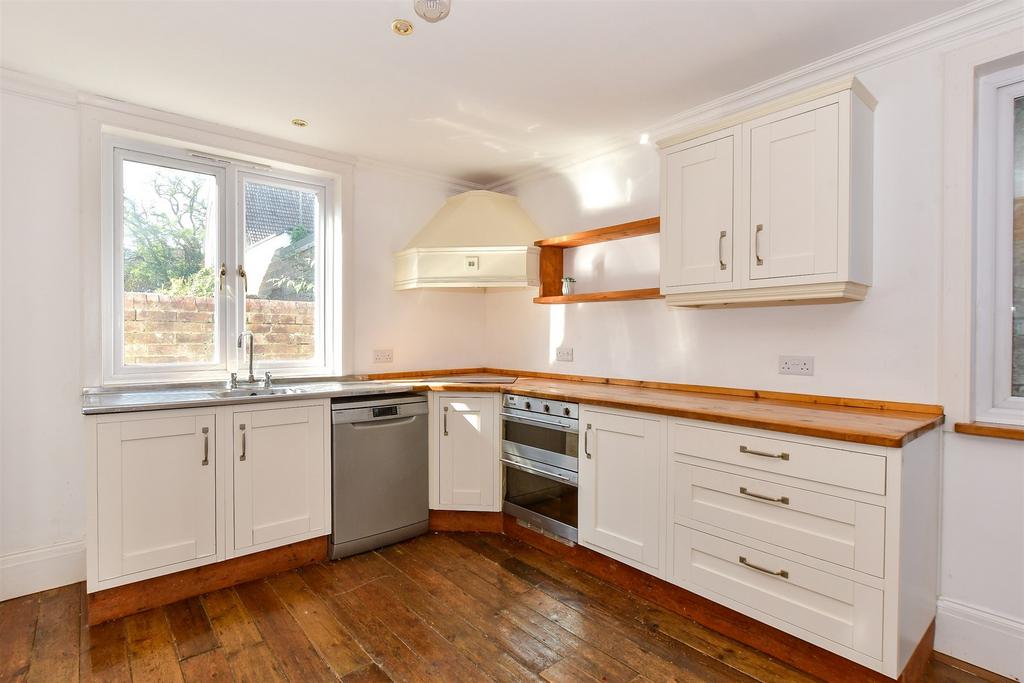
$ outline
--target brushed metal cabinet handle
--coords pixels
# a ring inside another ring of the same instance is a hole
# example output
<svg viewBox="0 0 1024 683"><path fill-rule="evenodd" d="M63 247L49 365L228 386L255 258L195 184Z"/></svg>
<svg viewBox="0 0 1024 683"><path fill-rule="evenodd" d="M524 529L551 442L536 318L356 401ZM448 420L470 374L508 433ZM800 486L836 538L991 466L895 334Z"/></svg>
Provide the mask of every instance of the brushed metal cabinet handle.
<svg viewBox="0 0 1024 683"><path fill-rule="evenodd" d="M739 492L743 495L760 500L776 503L780 503L785 505L789 505L789 497L785 496L777 497L771 497L749 491L746 487L739 487Z"/></svg>
<svg viewBox="0 0 1024 683"><path fill-rule="evenodd" d="M760 254L760 240L759 238L764 229L763 224L757 224L755 230L755 241L754 239L755 255L756 265L761 266L764 264L763 259Z"/></svg>
<svg viewBox="0 0 1024 683"><path fill-rule="evenodd" d="M588 423L585 430L584 435L584 451L587 459L592 459L592 455L589 450L589 434L592 428L592 424Z"/></svg>
<svg viewBox="0 0 1024 683"><path fill-rule="evenodd" d="M727 266L724 259L723 250L724 242L727 235L727 231L721 230L718 244L719 248L719 258L720 270L726 270Z"/></svg>
<svg viewBox="0 0 1024 683"><path fill-rule="evenodd" d="M448 415L449 407L445 406L443 409L443 435L448 437Z"/></svg>
<svg viewBox="0 0 1024 683"><path fill-rule="evenodd" d="M209 462L209 427L203 427L201 431L204 436L204 457L201 463L202 466L208 466Z"/></svg>
<svg viewBox="0 0 1024 683"><path fill-rule="evenodd" d="M744 445L740 445L739 450L741 453L763 457L778 459L788 461L791 455L787 452L783 452L776 454L750 449Z"/></svg>
<svg viewBox="0 0 1024 683"><path fill-rule="evenodd" d="M241 453L239 459L241 461L246 461L246 453L247 449L246 438L246 424L240 424L239 428L242 433L241 436Z"/></svg>
<svg viewBox="0 0 1024 683"><path fill-rule="evenodd" d="M789 572L786 570L782 570L774 571L757 565L750 562L743 556L739 556L739 563L745 566L760 572L785 579L789 579Z"/></svg>

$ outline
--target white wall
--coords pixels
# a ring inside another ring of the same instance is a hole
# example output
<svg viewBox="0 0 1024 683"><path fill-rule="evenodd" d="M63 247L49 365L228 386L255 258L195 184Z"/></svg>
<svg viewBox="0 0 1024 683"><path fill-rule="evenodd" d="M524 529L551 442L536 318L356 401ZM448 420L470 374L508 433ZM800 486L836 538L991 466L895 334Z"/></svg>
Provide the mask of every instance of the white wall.
<svg viewBox="0 0 1024 683"><path fill-rule="evenodd" d="M938 258L941 175L941 79L939 55L931 52L858 75L881 103L875 115L876 145L875 285L866 301L854 304L711 310L671 309L658 300L548 307L531 304L528 294L489 294L487 338L493 355L510 367L690 383L913 401L936 396ZM654 147L637 145L558 173L512 187L526 209L547 234L560 234L658 214L658 156ZM603 251L606 272L640 263L647 272L657 265L636 251L620 259L625 242L591 246L589 255L577 254L576 271ZM814 355L814 377L781 376L777 372L777 355ZM619 289L622 281L585 282L586 274L577 274L577 289ZM559 340L574 348L574 363L555 363L553 347ZM657 275L652 272L630 286L657 286ZM611 204L605 208L587 209L603 199Z"/></svg>
<svg viewBox="0 0 1024 683"><path fill-rule="evenodd" d="M874 285L864 303L714 310L671 309L659 300L553 306L533 305L529 294L514 292L488 294L486 338L492 365L545 371L939 404L939 314L941 302L941 258L943 126L943 47L939 47L855 74L880 102L875 113ZM945 435L940 605L937 642L942 650L1005 674L1024 678L1024 462L1024 448L1019 443ZM658 156L655 147L636 144L556 172L515 183L509 188L548 236L658 215ZM651 243L612 242L578 250L569 269L577 275L577 292L658 285ZM814 377L778 376L778 355L814 355ZM561 345L574 347L574 363L554 361L554 349ZM616 269L634 269L632 276L611 272Z"/></svg>
<svg viewBox="0 0 1024 683"><path fill-rule="evenodd" d="M356 372L384 372L482 366L486 355L480 342L484 333L484 294L478 290L417 290L397 291L393 289L393 254L403 249L415 233L431 218L447 197L457 191L448 184L363 165L356 168L355 179L355 321L355 349L352 366ZM373 364L373 349L394 350L394 363Z"/></svg>
<svg viewBox="0 0 1024 683"><path fill-rule="evenodd" d="M81 314L79 284L80 257L78 223L78 117L73 106L4 92L0 104L0 127L2 139L2 204L0 246L0 406L0 599L37 589L38 584L61 585L84 577L84 467L81 455L80 374Z"/></svg>
<svg viewBox="0 0 1024 683"><path fill-rule="evenodd" d="M0 600L84 579L85 504L80 388L100 377L97 310L99 281L95 275L98 245L89 228L83 228L79 201L81 113L75 94L4 79L0 107L2 123L0 245L0 557ZM441 179L359 163L353 181L353 258L352 371L362 372L483 365L484 294L480 292L393 292L391 254L400 249L443 203L448 196L463 189ZM373 348L394 348L395 363L372 364Z"/></svg>

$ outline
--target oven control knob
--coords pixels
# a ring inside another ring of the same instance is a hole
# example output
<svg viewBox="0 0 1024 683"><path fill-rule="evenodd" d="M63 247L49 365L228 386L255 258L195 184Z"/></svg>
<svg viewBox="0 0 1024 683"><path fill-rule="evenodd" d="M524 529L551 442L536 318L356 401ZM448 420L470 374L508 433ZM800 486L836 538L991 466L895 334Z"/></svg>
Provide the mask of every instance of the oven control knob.
<svg viewBox="0 0 1024 683"><path fill-rule="evenodd" d="M530 410L531 408L531 404L528 400L527 402L525 402L524 406L526 410Z"/></svg>
<svg viewBox="0 0 1024 683"><path fill-rule="evenodd" d="M548 404L544 404L543 409L545 413L550 413L550 407Z"/></svg>
<svg viewBox="0 0 1024 683"><path fill-rule="evenodd" d="M570 416L571 414L571 410L569 407L565 407L563 410L565 416Z"/></svg>

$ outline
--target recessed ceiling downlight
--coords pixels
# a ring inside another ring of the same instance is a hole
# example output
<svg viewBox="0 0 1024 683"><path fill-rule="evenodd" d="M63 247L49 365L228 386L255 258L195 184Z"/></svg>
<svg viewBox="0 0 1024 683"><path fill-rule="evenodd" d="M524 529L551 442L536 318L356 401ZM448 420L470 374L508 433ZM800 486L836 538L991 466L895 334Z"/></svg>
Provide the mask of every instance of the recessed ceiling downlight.
<svg viewBox="0 0 1024 683"><path fill-rule="evenodd" d="M413 34L413 24L407 20L403 19L395 19L392 23L391 27L393 32L397 35L402 36L407 36Z"/></svg>
<svg viewBox="0 0 1024 683"><path fill-rule="evenodd" d="M294 118L291 120L291 124L297 127L303 128L309 125L308 121L300 118Z"/></svg>

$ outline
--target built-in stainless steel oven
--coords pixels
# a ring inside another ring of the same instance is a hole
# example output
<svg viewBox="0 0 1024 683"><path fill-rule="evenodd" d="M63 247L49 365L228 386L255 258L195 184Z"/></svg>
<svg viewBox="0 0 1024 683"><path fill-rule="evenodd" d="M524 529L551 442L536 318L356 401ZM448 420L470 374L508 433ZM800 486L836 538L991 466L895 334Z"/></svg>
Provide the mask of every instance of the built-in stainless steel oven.
<svg viewBox="0 0 1024 683"><path fill-rule="evenodd" d="M502 421L502 459L504 470L504 492L503 510L507 513L565 539L577 542L577 487L578 483L579 409L578 404L507 394L503 398Z"/></svg>

